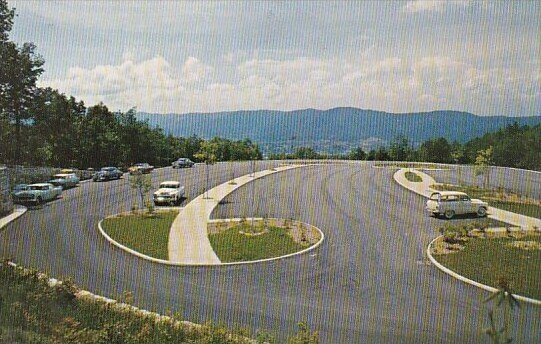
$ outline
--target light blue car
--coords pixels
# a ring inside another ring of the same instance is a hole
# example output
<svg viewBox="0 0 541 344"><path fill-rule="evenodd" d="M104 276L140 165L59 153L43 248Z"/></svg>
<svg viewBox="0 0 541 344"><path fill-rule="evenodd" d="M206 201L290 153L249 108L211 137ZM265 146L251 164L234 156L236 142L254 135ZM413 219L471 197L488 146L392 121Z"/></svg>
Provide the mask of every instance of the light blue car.
<svg viewBox="0 0 541 344"><path fill-rule="evenodd" d="M53 176L53 179L48 181L48 183L50 183L54 185L55 186L59 186L65 189L72 187L74 187L78 184L80 180L79 179L75 173L60 173L62 174L57 174Z"/></svg>
<svg viewBox="0 0 541 344"><path fill-rule="evenodd" d="M62 193L62 187L56 186L50 183L40 183L36 184L30 184L27 189L17 192L13 196L13 201L16 203L31 203L37 205L47 201L53 200L59 197Z"/></svg>

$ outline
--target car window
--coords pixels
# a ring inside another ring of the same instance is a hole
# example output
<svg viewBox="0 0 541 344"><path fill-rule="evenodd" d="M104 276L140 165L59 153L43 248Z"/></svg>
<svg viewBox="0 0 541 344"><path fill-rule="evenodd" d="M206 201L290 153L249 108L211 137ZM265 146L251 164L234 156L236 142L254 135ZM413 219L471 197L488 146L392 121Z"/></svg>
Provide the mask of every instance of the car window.
<svg viewBox="0 0 541 344"><path fill-rule="evenodd" d="M470 201L470 198L468 196L464 195L460 197L460 200L463 201Z"/></svg>
<svg viewBox="0 0 541 344"><path fill-rule="evenodd" d="M435 200L436 202L439 198L440 194L436 193L434 193L430 196L430 200Z"/></svg>
<svg viewBox="0 0 541 344"><path fill-rule="evenodd" d="M441 200L445 202L453 202L458 201L458 196L454 195L445 195L447 196L442 196Z"/></svg>

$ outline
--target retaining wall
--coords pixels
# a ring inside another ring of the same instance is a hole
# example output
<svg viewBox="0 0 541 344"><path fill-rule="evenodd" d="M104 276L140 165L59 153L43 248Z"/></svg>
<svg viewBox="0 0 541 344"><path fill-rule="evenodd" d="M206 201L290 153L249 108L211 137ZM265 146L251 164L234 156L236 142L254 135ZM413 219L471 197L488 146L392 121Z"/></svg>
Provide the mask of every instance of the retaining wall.
<svg viewBox="0 0 541 344"><path fill-rule="evenodd" d="M11 166L6 166L9 174L11 187L17 184L29 184L34 183L45 182L51 179L54 174L60 173L61 169L60 168L46 167L32 167L26 166L15 165ZM82 180L90 179L95 171L79 170L73 169L74 173Z"/></svg>
<svg viewBox="0 0 541 344"><path fill-rule="evenodd" d="M13 211L13 203L10 196L10 181L8 169L4 167L0 167L0 217Z"/></svg>

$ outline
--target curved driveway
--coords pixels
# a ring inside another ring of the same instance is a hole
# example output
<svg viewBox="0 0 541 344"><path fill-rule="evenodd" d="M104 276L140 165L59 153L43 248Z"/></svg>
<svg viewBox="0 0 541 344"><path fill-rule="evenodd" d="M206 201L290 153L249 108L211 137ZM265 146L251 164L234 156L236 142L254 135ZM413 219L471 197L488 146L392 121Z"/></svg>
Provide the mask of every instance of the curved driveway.
<svg viewBox="0 0 541 344"><path fill-rule="evenodd" d="M455 280L429 265L423 255L427 244L437 233L435 229L444 221L425 216L423 210L425 199L394 183L392 169L375 169L364 163L313 166L272 175L240 188L230 195L212 214L213 218L262 216L292 218L315 225L324 231L326 239L320 247L307 254L277 261L253 265L220 267L178 267L155 264L130 255L108 244L97 232L97 222L105 216L130 209L135 199L126 179L99 184L87 183L64 193L64 198L29 212L0 231L0 256L9 257L21 265L38 268L57 278L72 277L83 288L110 298L117 298L125 291L133 291L135 306L162 313L179 312L186 320L197 322L209 320L234 326L266 329L284 336L292 333L298 321L307 321L311 328L320 331L322 342L329 343L371 342L488 342L482 330L487 326L487 305L481 303L488 293ZM541 308L525 304L515 316L513 332L516 342L532 343L541 342ZM187 170L164 169L154 172L154 184L166 179L178 179L187 185L188 201L204 191L204 165ZM211 167L211 187L250 172L249 163L216 164ZM258 162L257 169L266 169L278 163Z"/></svg>

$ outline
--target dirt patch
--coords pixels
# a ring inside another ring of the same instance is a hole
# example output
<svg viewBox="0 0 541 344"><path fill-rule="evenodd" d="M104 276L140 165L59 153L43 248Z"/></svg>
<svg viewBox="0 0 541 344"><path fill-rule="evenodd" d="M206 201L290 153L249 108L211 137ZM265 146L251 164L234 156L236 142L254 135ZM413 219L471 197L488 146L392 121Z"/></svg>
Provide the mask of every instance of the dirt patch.
<svg viewBox="0 0 541 344"><path fill-rule="evenodd" d="M221 221L212 221L207 224L207 234L214 234L227 230L240 224L252 225L256 228L263 228L273 227L284 228L296 243L308 246L315 244L321 239L321 233L316 227L302 222L289 219L254 219L253 221L250 219L229 219ZM244 235L258 235L263 234L264 230L256 230L252 232L245 231Z"/></svg>
<svg viewBox="0 0 541 344"><path fill-rule="evenodd" d="M464 249L466 247L465 246L457 243L451 244L444 241L442 237L434 242L432 247L431 250L432 254L437 255L442 255L455 253L460 251Z"/></svg>

